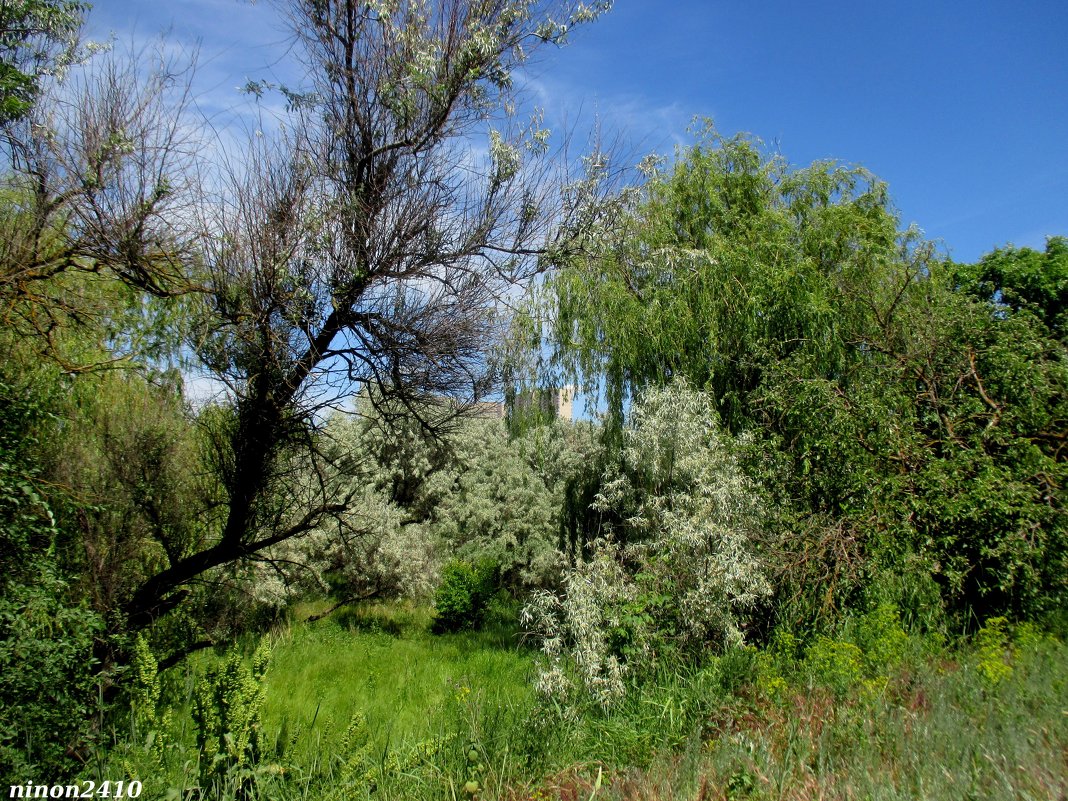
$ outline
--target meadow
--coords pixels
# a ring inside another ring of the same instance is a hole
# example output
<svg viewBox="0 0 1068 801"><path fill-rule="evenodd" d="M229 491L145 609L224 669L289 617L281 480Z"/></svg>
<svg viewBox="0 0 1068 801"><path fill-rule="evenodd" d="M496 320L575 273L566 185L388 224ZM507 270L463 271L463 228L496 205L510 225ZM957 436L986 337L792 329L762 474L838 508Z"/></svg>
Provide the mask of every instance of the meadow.
<svg viewBox="0 0 1068 801"><path fill-rule="evenodd" d="M886 612L844 626L840 638L815 638L805 647L786 634L761 647L736 648L693 669L664 670L643 678L617 707L561 706L532 691L538 653L524 643L505 608L480 631L440 635L430 634L431 610L405 602L350 608L321 621L301 622L321 604L300 604L291 620L270 634L270 663L260 682L259 708L246 720L258 744L243 760L219 760L222 770L203 769L204 737L191 711L198 687L227 657L206 652L162 676L163 706L171 705L158 726L101 755L96 778L138 778L145 784L144 798L184 798L209 782L213 798L499 799L532 801L606 799L1063 799L1068 787L1068 647L1031 626L1011 627L996 620L967 640L949 644L937 636L908 636ZM242 666L250 664L252 640L244 644Z"/></svg>

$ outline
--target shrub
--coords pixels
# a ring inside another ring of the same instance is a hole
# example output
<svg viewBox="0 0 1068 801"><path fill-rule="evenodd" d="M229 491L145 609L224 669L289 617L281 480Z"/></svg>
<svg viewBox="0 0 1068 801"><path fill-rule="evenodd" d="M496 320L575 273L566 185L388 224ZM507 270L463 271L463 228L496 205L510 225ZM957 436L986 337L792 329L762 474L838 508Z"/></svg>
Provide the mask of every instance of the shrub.
<svg viewBox="0 0 1068 801"><path fill-rule="evenodd" d="M1013 671L1011 664L1012 649L1009 638L1007 619L999 616L988 619L975 635L976 655L976 669L988 687L995 687L1011 675Z"/></svg>
<svg viewBox="0 0 1068 801"><path fill-rule="evenodd" d="M499 571L494 563L485 560L475 564L463 561L453 561L445 565L442 571L442 579L435 596L435 614L431 630L436 634L477 629L482 625L485 616L487 604L496 586Z"/></svg>
<svg viewBox="0 0 1068 801"><path fill-rule="evenodd" d="M577 669L584 687L604 706L624 695L624 674L647 672L672 661L699 659L708 651L742 644L749 614L771 591L752 545L762 517L754 486L743 474L725 436L720 432L710 398L680 380L662 389L649 389L632 411L631 425L624 431L620 463L607 471L593 506L608 519L621 521L593 545L591 559L581 560L565 578L563 597L537 592L524 614L524 622L537 633L550 663L539 684L544 692L556 693L569 688L567 661Z"/></svg>
<svg viewBox="0 0 1068 801"><path fill-rule="evenodd" d="M621 563L618 546L602 541L597 544L592 558L581 563L565 577L563 596L544 591L536 592L522 612L522 621L541 642L542 650L548 660L537 680L537 690L548 698L566 697L574 687L569 674L571 667L577 672L586 692L605 708L623 697L625 690L624 676L631 664L640 664L648 659L643 653L649 646L648 617L637 613L639 603L635 585L628 577Z"/></svg>
<svg viewBox="0 0 1068 801"><path fill-rule="evenodd" d="M854 686L859 684L864 674L864 654L861 649L852 643L819 636L807 650L805 661L813 683L831 689L839 696L845 696Z"/></svg>
<svg viewBox="0 0 1068 801"><path fill-rule="evenodd" d="M854 643L862 649L867 673L871 676L886 674L904 659L908 645L908 636L901 626L898 609L891 604L884 603L879 605L860 618L853 636Z"/></svg>
<svg viewBox="0 0 1068 801"><path fill-rule="evenodd" d="M434 496L432 532L454 558L475 562L487 558L499 567L501 584L514 592L556 585L566 563L557 547L565 482L584 463L579 451L593 446L591 428L563 422L530 429L511 440L505 427L495 420L471 420L463 428L453 442L456 462L427 481L428 493Z"/></svg>
<svg viewBox="0 0 1068 801"><path fill-rule="evenodd" d="M71 606L66 603L67 587L46 563L31 563L24 568L27 574L36 573L36 582L23 584L7 581L0 596L0 767L3 783L21 782L29 775L49 775L62 780L78 765L66 755L85 744L87 721L95 703L95 661L93 657L94 636L104 627L98 615L83 606Z"/></svg>

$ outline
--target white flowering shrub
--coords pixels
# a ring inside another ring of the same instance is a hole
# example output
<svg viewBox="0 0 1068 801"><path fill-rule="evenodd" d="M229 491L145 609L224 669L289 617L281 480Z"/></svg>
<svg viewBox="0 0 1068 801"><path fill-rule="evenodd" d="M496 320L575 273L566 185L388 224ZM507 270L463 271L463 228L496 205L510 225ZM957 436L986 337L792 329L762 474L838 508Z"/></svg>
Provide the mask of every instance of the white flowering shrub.
<svg viewBox="0 0 1068 801"><path fill-rule="evenodd" d="M384 426L377 417L367 416L358 419L332 418L322 435L322 451L330 452L329 471L309 472L305 479L311 492L321 485L330 496L347 501L345 510L324 518L316 527L269 549L260 561L254 583L254 597L268 606L281 607L304 595L334 595L338 600L399 597L430 598L436 585L440 562L435 539L429 535L423 517L412 509L420 503L422 488L441 459L427 443L402 426Z"/></svg>
<svg viewBox="0 0 1068 801"><path fill-rule="evenodd" d="M465 427L454 443L455 467L438 475L429 482L435 497L434 530L446 550L460 558L475 562L489 558L499 567L503 583L516 590L557 585L566 563L558 547L566 479L583 464L583 455L594 448L594 435L591 426L559 421L527 430L513 440L500 420L473 420Z"/></svg>
<svg viewBox="0 0 1068 801"><path fill-rule="evenodd" d="M394 505L380 492L368 487L348 511L306 534L272 548L261 562L254 587L255 599L269 606L281 607L304 595L330 595L355 600L361 599L409 597L426 599L432 595L437 579L439 561L434 542L420 525L406 523L405 511Z"/></svg>
<svg viewBox="0 0 1068 801"><path fill-rule="evenodd" d="M513 592L558 585L566 563L558 547L565 485L569 477L584 466L598 447L593 426L560 421L530 429L511 439L501 419L467 419L445 439L430 438L414 421L402 418L386 423L373 409L364 408L362 417L331 419L322 434L322 451L330 453L330 474L307 474L307 492L314 493L322 483L333 497L348 499L348 509L327 518L307 533L271 548L257 565L252 592L261 604L278 609L304 595L330 595L337 599L407 597L428 600L435 594L443 565L452 560L494 564L501 583Z"/></svg>
<svg viewBox="0 0 1068 801"><path fill-rule="evenodd" d="M536 685L539 692L550 698L567 698L575 688L572 676L577 674L591 697L607 708L625 693L624 677L637 652L648 649L648 631L630 616L636 610L639 597L638 587L625 570L619 547L614 543L602 540L596 543L592 557L566 573L561 596L545 590L536 591L522 613L522 621L540 641L547 662L539 673ZM628 640L628 648L619 647L623 639Z"/></svg>
<svg viewBox="0 0 1068 801"><path fill-rule="evenodd" d="M539 592L524 611L523 621L540 639L547 662L539 679L539 689L554 696L581 687L606 706L624 695L627 673L640 673L670 660L697 658L705 651L743 642L746 617L772 590L753 547L762 516L755 488L739 467L707 396L678 381L666 387L648 390L632 410L617 463L607 471L593 506L607 518L617 521L565 577L562 596Z"/></svg>

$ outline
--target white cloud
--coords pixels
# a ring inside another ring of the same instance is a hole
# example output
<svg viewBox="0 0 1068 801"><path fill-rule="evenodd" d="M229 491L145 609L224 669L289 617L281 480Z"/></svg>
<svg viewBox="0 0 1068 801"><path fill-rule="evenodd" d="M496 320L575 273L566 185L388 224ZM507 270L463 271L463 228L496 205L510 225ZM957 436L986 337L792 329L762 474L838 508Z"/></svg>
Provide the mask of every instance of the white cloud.
<svg viewBox="0 0 1068 801"><path fill-rule="evenodd" d="M571 134L581 134L611 142L618 140L623 151L634 156L635 163L643 156L653 152L670 157L675 147L687 144L686 131L693 117L676 101L665 103L641 94L619 91L591 95L588 88L551 75L522 76L520 93L527 99L526 105L544 110L546 126L553 130L554 137Z"/></svg>

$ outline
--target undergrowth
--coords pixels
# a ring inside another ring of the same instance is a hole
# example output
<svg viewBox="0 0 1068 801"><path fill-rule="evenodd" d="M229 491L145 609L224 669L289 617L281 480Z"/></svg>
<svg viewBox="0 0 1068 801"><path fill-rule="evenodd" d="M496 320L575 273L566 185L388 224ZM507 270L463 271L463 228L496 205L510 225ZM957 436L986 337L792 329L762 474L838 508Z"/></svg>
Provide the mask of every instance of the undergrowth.
<svg viewBox="0 0 1068 801"><path fill-rule="evenodd" d="M146 799L455 799L525 801L612 799L1030 798L1061 799L1068 790L1068 647L1034 628L992 619L972 639L948 645L936 636L908 636L890 607L881 607L845 626L836 638L815 637L805 642L781 632L763 648L739 647L686 669L663 669L634 686L621 703L610 708L556 704L532 692L536 654L522 645L506 613L491 617L489 630L433 636L429 609L387 604L357 608L315 623L296 623L271 635L269 665L266 647L191 659L182 672L165 674L157 710L145 708L160 684L145 658L140 671L148 688L136 695L137 727L94 761L86 777L142 780ZM234 710L232 732L197 712L197 701L214 693L220 706Z"/></svg>

